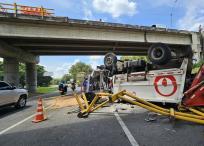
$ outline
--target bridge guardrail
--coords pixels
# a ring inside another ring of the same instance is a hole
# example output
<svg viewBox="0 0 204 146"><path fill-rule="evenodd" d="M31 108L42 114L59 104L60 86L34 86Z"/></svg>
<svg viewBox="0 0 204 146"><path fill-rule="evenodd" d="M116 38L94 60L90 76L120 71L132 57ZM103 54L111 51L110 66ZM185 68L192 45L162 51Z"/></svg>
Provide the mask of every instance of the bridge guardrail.
<svg viewBox="0 0 204 146"><path fill-rule="evenodd" d="M19 15L17 14L33 15L42 16L42 17L46 16L50 16L54 15L54 9L52 9L44 8L43 6L37 7L28 6L22 5L18 5L17 3L11 4L4 3L0 3L0 12L3 13L14 13L15 16Z"/></svg>

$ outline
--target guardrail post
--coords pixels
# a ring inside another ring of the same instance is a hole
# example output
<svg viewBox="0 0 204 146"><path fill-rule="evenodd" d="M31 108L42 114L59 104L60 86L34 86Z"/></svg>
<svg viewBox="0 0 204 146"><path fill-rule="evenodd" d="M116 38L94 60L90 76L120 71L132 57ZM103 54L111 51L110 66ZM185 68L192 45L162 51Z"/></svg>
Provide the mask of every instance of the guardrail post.
<svg viewBox="0 0 204 146"><path fill-rule="evenodd" d="M18 9L17 10L17 5L18 4L14 3L14 16L17 17Z"/></svg>

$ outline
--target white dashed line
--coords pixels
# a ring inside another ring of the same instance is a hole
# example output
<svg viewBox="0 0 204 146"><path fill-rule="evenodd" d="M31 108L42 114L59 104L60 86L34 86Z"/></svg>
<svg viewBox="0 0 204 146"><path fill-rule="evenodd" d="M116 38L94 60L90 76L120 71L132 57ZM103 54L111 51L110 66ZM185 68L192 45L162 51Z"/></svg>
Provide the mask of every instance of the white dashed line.
<svg viewBox="0 0 204 146"><path fill-rule="evenodd" d="M126 135L132 146L139 146L139 145L132 135L131 133L125 124L122 120L118 113L116 112L114 112L114 114L116 118L123 130Z"/></svg>
<svg viewBox="0 0 204 146"><path fill-rule="evenodd" d="M26 118L11 126L1 131L0 130L0 135L1 135L14 128L18 126L26 121L30 119L36 115L36 114L37 113L33 114L30 116ZM48 107L45 108L46 110L50 108L51 107L52 107L52 105Z"/></svg>
<svg viewBox="0 0 204 146"><path fill-rule="evenodd" d="M10 130L21 124L35 116L35 114L34 114L30 116L15 124L1 131L0 134L1 135Z"/></svg>

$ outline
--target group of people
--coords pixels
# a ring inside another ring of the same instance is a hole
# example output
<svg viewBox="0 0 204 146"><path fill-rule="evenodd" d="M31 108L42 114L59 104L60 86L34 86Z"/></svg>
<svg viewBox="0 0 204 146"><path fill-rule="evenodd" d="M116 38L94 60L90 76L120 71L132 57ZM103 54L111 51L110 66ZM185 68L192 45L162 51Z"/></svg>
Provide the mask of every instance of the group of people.
<svg viewBox="0 0 204 146"><path fill-rule="evenodd" d="M95 91L100 90L100 87L98 87L100 83L96 82L94 82L94 80L90 77L92 76L88 76L86 77L85 77L83 82L82 85L81 92L84 92L86 97L87 97L88 102L91 102L95 96ZM62 81L59 85L59 90L62 96L63 95L67 93L67 90L68 86L63 82ZM75 91L76 87L76 82L74 81L71 82L71 87L72 91ZM108 86L112 85L111 84L109 84L113 82L108 80L107 85L109 89L110 87Z"/></svg>
<svg viewBox="0 0 204 146"><path fill-rule="evenodd" d="M83 82L82 85L82 91L85 92L89 92L93 90L93 83L89 81L87 77L85 77ZM66 93L67 91L68 85L63 81L61 82L60 83L58 87L59 91L64 92ZM74 81L71 82L71 87L72 91L75 91L76 87L76 82Z"/></svg>

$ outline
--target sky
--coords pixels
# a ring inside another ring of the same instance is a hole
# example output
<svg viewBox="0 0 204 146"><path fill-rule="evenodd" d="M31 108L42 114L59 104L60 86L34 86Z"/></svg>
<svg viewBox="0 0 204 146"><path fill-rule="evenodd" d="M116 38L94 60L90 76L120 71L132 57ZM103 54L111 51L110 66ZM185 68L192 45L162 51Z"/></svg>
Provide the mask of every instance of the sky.
<svg viewBox="0 0 204 146"><path fill-rule="evenodd" d="M31 6L42 6L48 8L53 8L56 16L65 16L71 18L78 19L93 20L97 20L102 19L102 21L128 24L137 25L150 26L154 24L158 24L164 26L168 28L172 28L197 31L199 26L200 25L204 26L204 0L1 0L1 2L8 3L14 3ZM59 78L66 74L71 66L75 63L80 61L85 62L89 64L94 68L98 65L103 64L103 56L40 56L40 65L45 66L46 70L54 73L54 78ZM172 15L172 20L171 17L171 13Z"/></svg>

